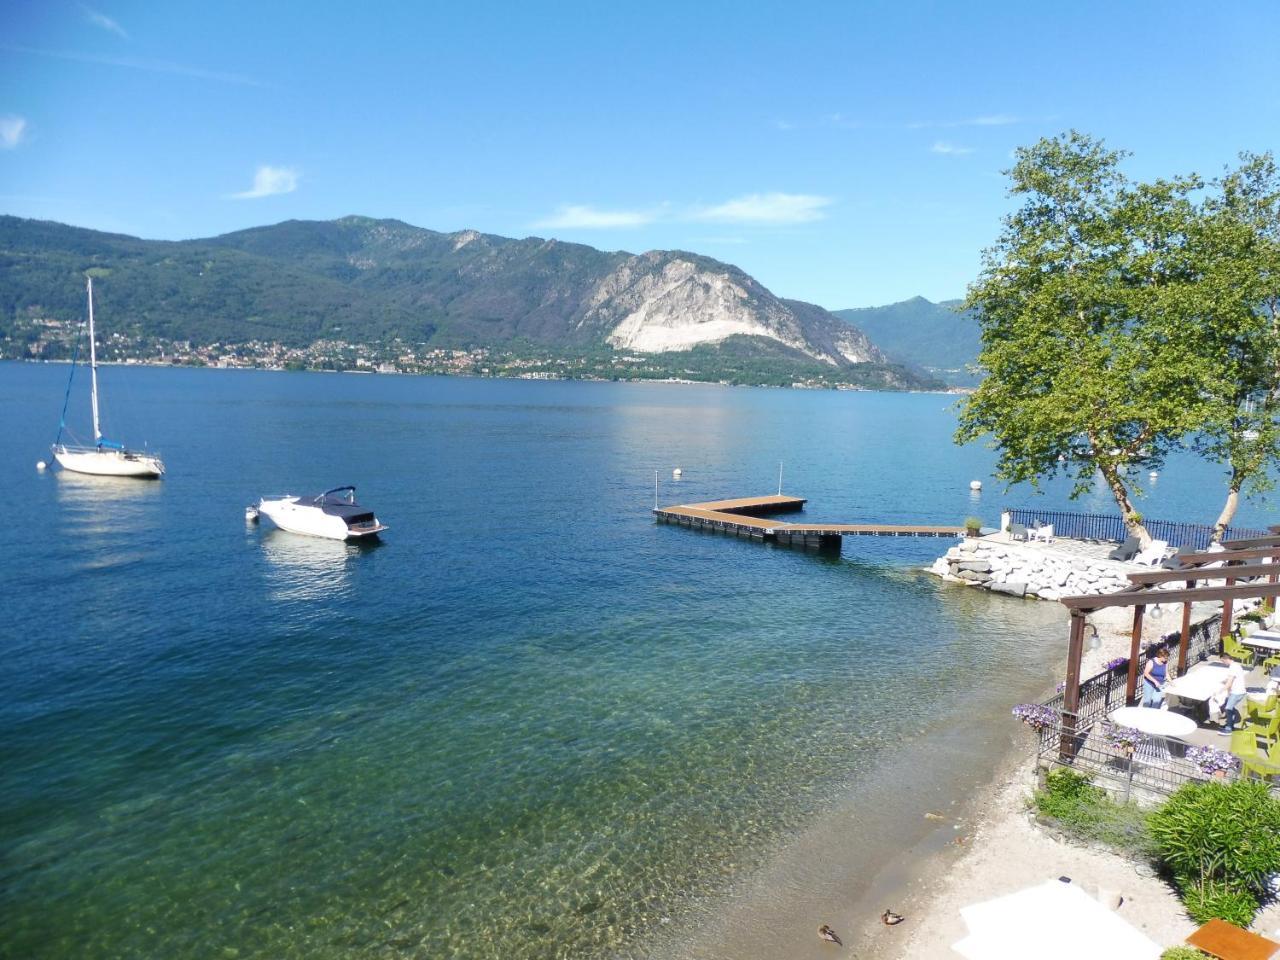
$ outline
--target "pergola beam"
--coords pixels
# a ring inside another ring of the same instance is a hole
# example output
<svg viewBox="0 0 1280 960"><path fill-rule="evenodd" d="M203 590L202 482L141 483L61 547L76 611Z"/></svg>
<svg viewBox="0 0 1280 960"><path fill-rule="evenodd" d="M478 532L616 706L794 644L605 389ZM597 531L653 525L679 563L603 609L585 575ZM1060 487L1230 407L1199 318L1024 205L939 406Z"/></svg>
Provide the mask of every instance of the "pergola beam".
<svg viewBox="0 0 1280 960"><path fill-rule="evenodd" d="M1183 611L1178 649L1177 671L1179 676L1185 673L1191 627L1192 605L1189 601L1183 603ZM1194 582L1188 581L1186 586L1190 589L1194 589Z"/></svg>
<svg viewBox="0 0 1280 960"><path fill-rule="evenodd" d="M1272 546L1280 546L1280 535L1272 535L1263 537L1235 539L1219 542L1225 551L1229 552L1242 549L1257 548Z"/></svg>
<svg viewBox="0 0 1280 960"><path fill-rule="evenodd" d="M1233 550L1209 551L1176 555L1184 566L1213 562L1229 561L1233 562L1253 559L1280 558L1280 545L1275 546Z"/></svg>
<svg viewBox="0 0 1280 960"><path fill-rule="evenodd" d="M1132 583L1144 585L1185 580L1236 579L1245 579L1270 575L1280 574L1280 565L1273 563L1260 563L1235 566L1226 566L1208 569L1195 567L1181 567L1176 569L1129 573L1127 577ZM1215 556L1223 557L1223 553Z"/></svg>
<svg viewBox="0 0 1280 960"><path fill-rule="evenodd" d="M1135 699L1137 684L1137 669L1139 648L1142 634L1145 606L1139 605L1134 608L1133 622L1131 637L1131 647L1127 674L1126 697L1126 704L1132 704Z"/></svg>
<svg viewBox="0 0 1280 960"><path fill-rule="evenodd" d="M1063 698L1060 756L1065 760L1075 756L1075 745L1076 723L1079 707L1081 662L1083 653L1083 640L1085 617L1081 610L1072 610L1070 614L1070 628L1068 650L1066 681Z"/></svg>
<svg viewBox="0 0 1280 960"><path fill-rule="evenodd" d="M1280 584L1267 582L1231 586L1194 587L1189 589L1173 590L1144 589L1118 592L1111 594L1062 597L1059 602L1071 610L1093 611L1097 609L1186 602L1218 602L1280 596ZM1232 576L1238 576L1239 567L1232 571ZM1183 571L1184 578L1190 575L1190 571Z"/></svg>

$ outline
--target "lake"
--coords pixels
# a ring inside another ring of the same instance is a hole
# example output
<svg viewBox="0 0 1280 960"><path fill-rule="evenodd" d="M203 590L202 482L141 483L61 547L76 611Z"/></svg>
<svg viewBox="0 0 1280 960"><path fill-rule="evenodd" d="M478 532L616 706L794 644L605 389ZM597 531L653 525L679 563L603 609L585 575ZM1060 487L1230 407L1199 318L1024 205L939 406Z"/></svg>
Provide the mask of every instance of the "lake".
<svg viewBox="0 0 1280 960"><path fill-rule="evenodd" d="M0 631L0 941L18 957L639 957L668 949L777 867L833 811L866 843L853 870L874 871L886 852L873 841L916 813L893 808L895 791L926 799L958 788L976 756L995 753L1010 702L1051 687L1066 635L1061 608L946 585L918 571L949 545L945 540L854 538L837 558L654 524L655 475L662 504L775 492L781 460L785 492L811 498L806 515L818 520L956 524L973 512L994 525L1004 503L1112 512L1102 487L1071 507L1061 486L1001 494L988 449L953 447L954 397L676 385L536 382L115 367L101 371L107 421L119 438L160 451L170 471L162 482L116 481L34 469L55 434L68 367L0 363L0 467L10 510L0 540L5 613ZM262 494L317 491L348 482L390 528L381 545L359 548L245 524L242 509ZM1170 463L1143 507L1149 517L1212 521L1221 499L1215 471L1184 459ZM88 403L78 378L68 422L85 435ZM1266 510L1246 503L1241 525L1268 523ZM921 748L947 758L922 765Z"/></svg>

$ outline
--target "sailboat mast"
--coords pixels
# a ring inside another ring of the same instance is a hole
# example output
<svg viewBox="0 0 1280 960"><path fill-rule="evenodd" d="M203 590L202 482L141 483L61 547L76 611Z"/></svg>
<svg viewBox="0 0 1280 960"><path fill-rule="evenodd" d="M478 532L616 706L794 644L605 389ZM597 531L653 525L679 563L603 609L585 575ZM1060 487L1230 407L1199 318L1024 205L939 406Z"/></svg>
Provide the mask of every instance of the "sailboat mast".
<svg viewBox="0 0 1280 960"><path fill-rule="evenodd" d="M92 419L95 445L100 443L102 435L100 430L97 375L93 304L92 278L90 275L87 279L89 336L90 342L91 393Z"/></svg>

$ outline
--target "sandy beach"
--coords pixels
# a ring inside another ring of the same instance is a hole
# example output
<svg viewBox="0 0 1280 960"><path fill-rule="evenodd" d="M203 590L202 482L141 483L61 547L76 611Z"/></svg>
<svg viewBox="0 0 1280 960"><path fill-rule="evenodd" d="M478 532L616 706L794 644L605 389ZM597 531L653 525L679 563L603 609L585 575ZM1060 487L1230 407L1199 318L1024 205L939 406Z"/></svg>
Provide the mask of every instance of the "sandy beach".
<svg viewBox="0 0 1280 960"><path fill-rule="evenodd" d="M910 895L901 908L908 921L894 928L869 933L863 956L897 960L953 960L958 956L950 947L968 933L960 912L961 908L1065 876L1164 947L1180 944L1197 926L1186 914L1171 887L1146 867L1107 850L1062 840L1034 822L1027 809L1035 779L1031 762L1011 764L989 790L986 811L977 822L969 843L934 859L912 884ZM1253 930L1274 937L1280 935L1280 905L1273 903L1258 914Z"/></svg>
<svg viewBox="0 0 1280 960"><path fill-rule="evenodd" d="M895 907L909 919L893 928L870 922L861 930L859 956L885 960L954 960L958 955L950 947L968 934L960 909L1064 876L1164 947L1180 944L1198 925L1187 916L1174 890L1148 867L1103 848L1065 840L1036 823L1028 808L1037 779L1028 732L1008 755L996 778L966 806L972 819L961 823L957 834L964 842L951 845L920 865L905 888L905 899ZM1120 617L1100 624L1102 647L1087 652L1081 674L1091 676L1109 659L1127 655L1130 641ZM1252 929L1274 938L1280 937L1280 904L1272 903L1259 913ZM1149 616L1143 642L1149 642L1168 632L1174 615L1171 609L1167 618Z"/></svg>

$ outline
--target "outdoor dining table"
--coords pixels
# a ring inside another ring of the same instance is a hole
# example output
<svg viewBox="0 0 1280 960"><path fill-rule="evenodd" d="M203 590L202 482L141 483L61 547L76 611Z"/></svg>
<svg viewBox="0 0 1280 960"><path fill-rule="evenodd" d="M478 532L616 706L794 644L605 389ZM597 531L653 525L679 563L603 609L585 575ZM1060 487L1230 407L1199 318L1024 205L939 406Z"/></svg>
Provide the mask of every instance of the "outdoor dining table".
<svg viewBox="0 0 1280 960"><path fill-rule="evenodd" d="M1206 662L1192 667L1187 673L1166 683L1164 689L1166 695L1184 699L1204 702L1220 691L1226 678L1226 666L1218 662Z"/></svg>
<svg viewBox="0 0 1280 960"><path fill-rule="evenodd" d="M1196 719L1202 722L1209 717L1209 699L1221 692L1227 676L1227 665L1215 661L1196 664L1185 674L1167 682L1164 687L1164 692L1171 709L1178 705L1177 701L1190 701L1194 703L1193 713Z"/></svg>
<svg viewBox="0 0 1280 960"><path fill-rule="evenodd" d="M1280 632L1268 631L1260 631L1256 633L1244 636L1241 641L1244 645L1274 652L1280 651Z"/></svg>
<svg viewBox="0 0 1280 960"><path fill-rule="evenodd" d="M1197 724L1191 718L1170 711L1145 707L1122 707L1109 714L1111 720L1118 725L1135 729L1145 733L1163 737L1182 739L1197 730Z"/></svg>
<svg viewBox="0 0 1280 960"><path fill-rule="evenodd" d="M1198 728L1195 720L1180 714L1165 710L1145 707L1123 707L1112 712L1109 717L1112 722L1120 726L1135 729L1158 738L1139 743L1134 760L1167 761L1172 755L1181 756L1185 753L1185 745L1180 741ZM1172 751L1170 740L1179 741Z"/></svg>

